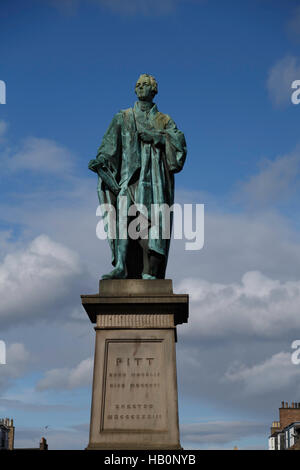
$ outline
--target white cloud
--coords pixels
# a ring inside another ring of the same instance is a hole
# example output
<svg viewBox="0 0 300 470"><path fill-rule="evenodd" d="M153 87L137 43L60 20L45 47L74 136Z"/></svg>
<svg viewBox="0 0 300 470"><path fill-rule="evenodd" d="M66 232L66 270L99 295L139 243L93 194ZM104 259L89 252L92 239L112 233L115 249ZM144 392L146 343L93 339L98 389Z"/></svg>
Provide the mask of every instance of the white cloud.
<svg viewBox="0 0 300 470"><path fill-rule="evenodd" d="M81 266L77 254L66 247L53 241L45 235L41 235L33 240L25 249L6 255L0 267L0 293L1 297L0 318L3 325L21 320L29 321L33 318L45 318L49 313L49 309L55 307L60 301L68 305L68 295L82 274ZM58 315L59 311L53 314Z"/></svg>
<svg viewBox="0 0 300 470"><path fill-rule="evenodd" d="M4 141L4 138L8 128L8 125L6 121L2 120L0 120L0 144L3 139Z"/></svg>
<svg viewBox="0 0 300 470"><path fill-rule="evenodd" d="M12 230L3 230L1 231L0 232L0 258L1 258L6 254L8 253L11 247L11 243L10 243L12 232Z"/></svg>
<svg viewBox="0 0 300 470"><path fill-rule="evenodd" d="M8 388L12 384L14 380L22 376L25 372L29 362L31 359L30 355L23 343L12 343L7 345L6 354L6 364L0 365L0 389L2 390Z"/></svg>
<svg viewBox="0 0 300 470"><path fill-rule="evenodd" d="M270 98L275 106L279 106L286 105L289 103L291 104L291 97L293 90L291 89L291 85L294 80L300 80L300 62L299 58L292 56L287 56L277 62L271 69L268 76L267 83L267 87L269 94Z"/></svg>
<svg viewBox="0 0 300 470"><path fill-rule="evenodd" d="M7 167L12 171L20 171L27 170L42 173L54 173L58 175L65 172L69 174L72 169L74 158L71 153L64 147L51 140L39 138L29 137L24 142L21 149L7 159Z"/></svg>
<svg viewBox="0 0 300 470"><path fill-rule="evenodd" d="M252 176L248 181L243 183L240 187L239 196L243 198L246 202L261 208L274 203L285 201L285 199L293 194L293 190L297 190L299 186L300 162L300 148L290 154L279 156L273 161L265 159L261 162L260 170L257 174Z"/></svg>
<svg viewBox="0 0 300 470"><path fill-rule="evenodd" d="M199 279L186 279L178 284L176 292L187 292L191 295L190 316L190 326L183 330L184 334L196 337L218 337L224 339L228 337L250 337L254 335L257 338L281 338L300 328L299 306L300 302L300 281L290 281L282 282L268 278L258 271L244 273L240 283L231 283L225 284L209 282Z"/></svg>
<svg viewBox="0 0 300 470"><path fill-rule="evenodd" d="M29 357L29 352L27 351L22 343L13 343L8 347L7 354L7 364L9 365L13 365L27 362L30 356Z"/></svg>
<svg viewBox="0 0 300 470"><path fill-rule="evenodd" d="M291 353L280 352L258 364L248 367L244 365L239 365L231 367L226 373L224 379L236 384L238 383L242 383L244 390L247 395L262 395L271 394L279 390L284 390L287 388L294 390L294 395L298 396L300 389L300 368L291 363Z"/></svg>
<svg viewBox="0 0 300 470"><path fill-rule="evenodd" d="M93 363L93 358L87 358L79 363L76 367L70 369L66 368L57 369L53 369L46 372L45 377L38 382L37 387L38 390L59 389L71 389L88 386L90 385L92 377Z"/></svg>

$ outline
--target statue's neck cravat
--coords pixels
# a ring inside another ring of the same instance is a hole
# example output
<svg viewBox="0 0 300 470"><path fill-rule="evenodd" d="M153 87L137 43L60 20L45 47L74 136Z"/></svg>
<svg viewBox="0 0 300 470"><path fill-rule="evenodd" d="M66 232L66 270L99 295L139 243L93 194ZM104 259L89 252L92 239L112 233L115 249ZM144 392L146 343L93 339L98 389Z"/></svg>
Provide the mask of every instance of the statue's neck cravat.
<svg viewBox="0 0 300 470"><path fill-rule="evenodd" d="M140 111L145 112L148 114L154 105L154 103L152 102L143 101L139 101L138 100L137 105Z"/></svg>

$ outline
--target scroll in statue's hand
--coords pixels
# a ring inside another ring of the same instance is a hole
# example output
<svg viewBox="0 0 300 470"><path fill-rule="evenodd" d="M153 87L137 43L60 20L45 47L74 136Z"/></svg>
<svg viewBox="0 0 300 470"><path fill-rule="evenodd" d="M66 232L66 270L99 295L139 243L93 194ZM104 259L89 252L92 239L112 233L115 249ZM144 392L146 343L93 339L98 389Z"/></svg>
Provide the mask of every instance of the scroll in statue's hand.
<svg viewBox="0 0 300 470"><path fill-rule="evenodd" d="M104 183L107 188L111 191L117 196L120 192L121 188L117 182L113 173L110 168L109 161L108 163L105 159L101 158L102 159L98 159L90 160L90 161L88 165L89 169L97 173L98 173L98 175Z"/></svg>
<svg viewBox="0 0 300 470"><path fill-rule="evenodd" d="M88 168L93 171L96 172L97 172L97 168L99 164L99 162L97 160L93 159L89 161Z"/></svg>

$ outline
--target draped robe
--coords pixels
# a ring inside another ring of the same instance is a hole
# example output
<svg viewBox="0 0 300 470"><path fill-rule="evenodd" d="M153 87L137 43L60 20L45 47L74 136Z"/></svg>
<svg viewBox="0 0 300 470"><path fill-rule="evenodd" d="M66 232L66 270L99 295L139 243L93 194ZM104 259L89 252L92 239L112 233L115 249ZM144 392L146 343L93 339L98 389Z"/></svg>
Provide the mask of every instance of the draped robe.
<svg viewBox="0 0 300 470"><path fill-rule="evenodd" d="M118 213L120 196L127 196L129 203L142 204L146 207L150 218L151 210L151 204L167 204L171 207L174 201L174 174L182 170L186 156L186 144L184 135L169 116L158 111L156 104L147 112L141 110L138 101L133 108L122 110L114 116L98 150L96 159L92 170L98 173L98 195L100 204L112 204ZM149 236L148 249L162 255L165 259L165 267L167 262L170 240L161 237L163 227L159 226L159 238L155 239ZM109 172L121 189L118 195L114 194L109 188L102 176L104 171ZM116 264L118 238L114 239L108 237L112 253L112 265ZM153 143L147 143L140 140L138 133L145 131L153 135ZM170 223L172 227L172 213ZM160 219L159 225L163 224Z"/></svg>

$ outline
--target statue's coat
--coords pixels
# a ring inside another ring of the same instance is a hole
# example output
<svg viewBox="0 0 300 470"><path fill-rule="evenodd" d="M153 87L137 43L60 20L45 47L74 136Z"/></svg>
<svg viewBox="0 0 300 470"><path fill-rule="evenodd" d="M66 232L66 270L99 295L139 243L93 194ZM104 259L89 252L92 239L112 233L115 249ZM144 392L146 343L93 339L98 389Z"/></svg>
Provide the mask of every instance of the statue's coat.
<svg viewBox="0 0 300 470"><path fill-rule="evenodd" d="M98 172L98 196L101 204L110 203L118 210L118 201L121 195L128 197L128 205L132 202L145 205L148 210L149 218L151 214L151 204L167 204L171 207L174 201L174 173L182 170L186 156L186 144L184 135L169 116L158 111L157 106L154 104L149 113L140 110L138 101L133 108L122 110L115 115L99 147L93 170ZM170 239L155 239L149 238L149 248L165 257L165 266L167 261ZM121 188L118 197L111 191L101 177L101 173L96 166L98 161L103 171L108 170ZM138 137L138 133L144 130L153 134L154 143L143 143ZM116 240L108 238L112 252L112 264L115 265L116 259ZM165 138L165 144L161 145L158 133L163 134Z"/></svg>

